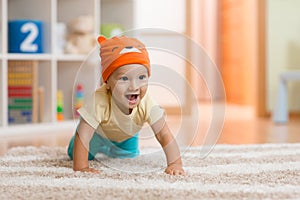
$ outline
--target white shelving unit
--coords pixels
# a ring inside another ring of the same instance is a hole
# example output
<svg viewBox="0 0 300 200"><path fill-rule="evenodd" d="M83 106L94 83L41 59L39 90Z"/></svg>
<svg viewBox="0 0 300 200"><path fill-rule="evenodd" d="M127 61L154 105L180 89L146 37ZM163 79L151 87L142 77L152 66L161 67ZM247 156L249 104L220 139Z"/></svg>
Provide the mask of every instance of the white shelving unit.
<svg viewBox="0 0 300 200"><path fill-rule="evenodd" d="M6 136L21 135L27 133L33 134L34 133L41 134L45 133L66 132L74 131L76 123L73 119L73 110L72 106L74 83L77 72L82 68L82 63L84 63L85 71L85 79L83 84L86 89L91 90L91 87L95 87L97 80L95 70L100 65L100 61L95 59L90 62L91 56L85 55L78 55L62 54L57 51L57 24L62 23L66 24L71 20L82 15L91 15L94 19L94 28L95 40L100 31L100 24L101 0L38 0L1 0L0 5L0 98L0 138ZM7 76L8 62L11 60L36 60L38 63L38 86L44 88L44 100L45 105L44 110L44 118L43 122L23 125L10 125L8 122L7 112L8 112ZM8 20L22 19L41 20L43 23L43 41L44 53L38 54L13 54L8 52ZM64 95L64 113L65 121L59 123L56 118L56 94L58 90L62 90ZM81 81L80 78L75 81Z"/></svg>

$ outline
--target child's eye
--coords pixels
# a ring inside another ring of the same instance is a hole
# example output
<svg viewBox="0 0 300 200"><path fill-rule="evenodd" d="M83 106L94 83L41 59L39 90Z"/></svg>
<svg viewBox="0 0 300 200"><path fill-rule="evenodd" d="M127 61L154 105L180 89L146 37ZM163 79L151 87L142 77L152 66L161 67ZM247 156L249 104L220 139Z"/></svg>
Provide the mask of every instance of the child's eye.
<svg viewBox="0 0 300 200"><path fill-rule="evenodd" d="M124 76L120 78L120 80L125 81L129 80L128 79L128 77Z"/></svg>
<svg viewBox="0 0 300 200"><path fill-rule="evenodd" d="M142 80L146 79L146 75L141 75L140 74L139 79Z"/></svg>

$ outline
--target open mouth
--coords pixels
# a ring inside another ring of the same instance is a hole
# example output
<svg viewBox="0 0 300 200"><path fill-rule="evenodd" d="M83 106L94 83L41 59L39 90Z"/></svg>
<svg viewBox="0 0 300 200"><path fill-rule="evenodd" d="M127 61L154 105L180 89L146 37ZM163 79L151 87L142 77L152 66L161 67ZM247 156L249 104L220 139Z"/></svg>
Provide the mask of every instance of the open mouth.
<svg viewBox="0 0 300 200"><path fill-rule="evenodd" d="M125 95L127 99L128 99L130 103L136 103L138 99L139 95L137 94L131 94L129 95Z"/></svg>

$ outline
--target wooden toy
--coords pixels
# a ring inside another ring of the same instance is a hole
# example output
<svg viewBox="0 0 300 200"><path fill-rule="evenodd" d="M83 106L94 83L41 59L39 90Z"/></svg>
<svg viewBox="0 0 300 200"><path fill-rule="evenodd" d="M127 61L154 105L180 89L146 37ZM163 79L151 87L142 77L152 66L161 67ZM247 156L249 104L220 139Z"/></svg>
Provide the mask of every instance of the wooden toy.
<svg viewBox="0 0 300 200"><path fill-rule="evenodd" d="M8 120L9 124L19 124L37 122L38 120L38 96L37 91L38 81L37 61L9 61L8 64Z"/></svg>

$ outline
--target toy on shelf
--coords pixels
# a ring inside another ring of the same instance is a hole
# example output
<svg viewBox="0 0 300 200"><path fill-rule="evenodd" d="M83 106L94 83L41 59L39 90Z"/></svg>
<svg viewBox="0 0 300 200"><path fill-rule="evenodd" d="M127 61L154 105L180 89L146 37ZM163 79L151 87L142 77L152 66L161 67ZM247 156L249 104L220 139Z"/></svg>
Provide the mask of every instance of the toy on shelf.
<svg viewBox="0 0 300 200"><path fill-rule="evenodd" d="M42 21L34 20L27 20L22 19L18 20L13 20L9 21L8 26L8 48L10 53L43 53L43 37L42 39L43 31L43 23Z"/></svg>
<svg viewBox="0 0 300 200"><path fill-rule="evenodd" d="M83 89L83 85L81 84L77 84L76 89L75 98L74 113L75 118L78 118L79 117L79 113L77 111L83 104L84 94Z"/></svg>
<svg viewBox="0 0 300 200"><path fill-rule="evenodd" d="M8 124L15 124L34 123L38 121L38 100L37 87L38 83L37 82L38 78L37 65L38 65L37 61L9 61L8 64Z"/></svg>
<svg viewBox="0 0 300 200"><path fill-rule="evenodd" d="M63 92L60 90L58 90L57 93L57 121L63 121L64 119L64 110L63 106L64 108L63 99Z"/></svg>
<svg viewBox="0 0 300 200"><path fill-rule="evenodd" d="M45 104L44 106L45 91L44 86L43 88L42 86L38 88L38 92L39 108L39 122L44 122L44 108Z"/></svg>
<svg viewBox="0 0 300 200"><path fill-rule="evenodd" d="M67 25L67 29L68 33L67 35L65 47L64 49L66 54L86 54L90 52L96 45L96 39L94 35L94 21L92 16L87 15L83 15L73 19Z"/></svg>
<svg viewBox="0 0 300 200"><path fill-rule="evenodd" d="M62 54L64 53L64 49L66 44L66 36L67 28L65 23L60 22L56 24L56 53L58 54Z"/></svg>
<svg viewBox="0 0 300 200"><path fill-rule="evenodd" d="M125 30L123 26L119 24L115 24L111 23L112 24L102 24L101 27L101 31L100 29L101 35L103 35L107 38L109 38L117 35L121 35Z"/></svg>

